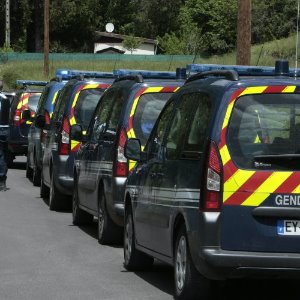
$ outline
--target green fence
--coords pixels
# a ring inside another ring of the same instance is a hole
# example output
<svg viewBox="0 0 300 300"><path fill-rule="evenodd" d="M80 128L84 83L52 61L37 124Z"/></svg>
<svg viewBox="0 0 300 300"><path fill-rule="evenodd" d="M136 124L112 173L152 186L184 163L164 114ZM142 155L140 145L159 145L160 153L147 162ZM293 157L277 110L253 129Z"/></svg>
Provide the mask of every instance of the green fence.
<svg viewBox="0 0 300 300"><path fill-rule="evenodd" d="M50 53L49 56L49 60L54 61L132 61L165 62L177 61L191 63L196 59L193 55L141 55L119 54L109 54L71 53ZM14 52L10 53L1 53L1 59L3 62L20 61L39 61L44 59L43 53L19 53Z"/></svg>

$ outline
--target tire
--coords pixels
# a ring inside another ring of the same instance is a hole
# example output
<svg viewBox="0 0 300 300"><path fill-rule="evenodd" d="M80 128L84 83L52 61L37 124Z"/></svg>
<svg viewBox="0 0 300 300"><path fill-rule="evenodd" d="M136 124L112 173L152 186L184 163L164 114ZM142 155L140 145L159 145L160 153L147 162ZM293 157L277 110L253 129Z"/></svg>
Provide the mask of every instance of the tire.
<svg viewBox="0 0 300 300"><path fill-rule="evenodd" d="M26 178L30 179L31 180L33 176L33 171L32 169L29 165L28 157L27 156L26 171Z"/></svg>
<svg viewBox="0 0 300 300"><path fill-rule="evenodd" d="M60 193L55 184L54 179L54 173L52 170L51 177L50 187L49 198L49 209L52 211L59 211L65 208L64 198L68 196L63 197L65 196L61 193Z"/></svg>
<svg viewBox="0 0 300 300"><path fill-rule="evenodd" d="M209 299L210 295L210 281L204 277L198 272L193 263L191 257L189 249L187 236L186 231L183 225L178 232L176 240L175 250L174 255L174 270L175 292L175 299L182 300L202 299L201 300Z"/></svg>
<svg viewBox="0 0 300 300"><path fill-rule="evenodd" d="M125 216L124 233L124 266L127 270L132 271L142 270L149 269L153 265L154 259L140 251L135 248L135 241L134 224L132 216L131 208L126 210Z"/></svg>
<svg viewBox="0 0 300 300"><path fill-rule="evenodd" d="M40 186L41 182L41 170L38 168L35 157L34 160L34 166L32 176L32 182L34 186Z"/></svg>
<svg viewBox="0 0 300 300"><path fill-rule="evenodd" d="M107 211L106 206L106 200L105 196L103 192L101 192L99 201L98 206L98 242L103 245L120 244L121 244L123 235L123 228L115 224L112 220Z"/></svg>
<svg viewBox="0 0 300 300"><path fill-rule="evenodd" d="M13 162L15 158L14 154L12 152L8 151L7 154L6 161L7 159L7 167L10 168L13 166Z"/></svg>
<svg viewBox="0 0 300 300"><path fill-rule="evenodd" d="M41 172L41 177L40 192L40 197L44 199L48 199L49 197L50 191L49 187L45 185L42 173L42 170Z"/></svg>
<svg viewBox="0 0 300 300"><path fill-rule="evenodd" d="M76 225L87 225L92 224L93 220L93 215L89 214L80 208L79 209L78 188L76 183L74 179L74 189L72 199L72 216L73 224Z"/></svg>

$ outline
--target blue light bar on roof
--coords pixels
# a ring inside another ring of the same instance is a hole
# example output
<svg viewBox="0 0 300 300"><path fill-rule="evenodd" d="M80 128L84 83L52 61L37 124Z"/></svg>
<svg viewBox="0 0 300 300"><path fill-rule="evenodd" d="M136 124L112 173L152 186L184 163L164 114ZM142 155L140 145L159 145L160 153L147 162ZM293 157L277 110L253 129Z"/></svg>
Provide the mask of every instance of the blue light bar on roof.
<svg viewBox="0 0 300 300"><path fill-rule="evenodd" d="M208 71L223 70L235 70L239 75L252 76L274 76L275 74L275 68L273 67L250 66L248 66L228 65L208 64L188 64L187 67L187 72L190 73L196 73Z"/></svg>
<svg viewBox="0 0 300 300"><path fill-rule="evenodd" d="M66 80L74 78L77 76L82 76L85 78L114 78L114 77L113 73L109 72L105 72L89 71L78 70L66 69L57 69L55 73L55 76L59 76L64 80Z"/></svg>
<svg viewBox="0 0 300 300"><path fill-rule="evenodd" d="M26 80L16 80L16 84L22 86L43 86L47 85L48 82L46 81L42 81Z"/></svg>
<svg viewBox="0 0 300 300"><path fill-rule="evenodd" d="M132 75L141 75L144 77L142 78L157 79L176 79L176 72L160 71L139 70L128 69L115 69L114 71L113 69L113 74L117 77Z"/></svg>
<svg viewBox="0 0 300 300"><path fill-rule="evenodd" d="M207 71L224 70L234 70L241 76L276 76L275 69L275 67L257 66L247 66L229 65L207 64L188 64L186 68L187 68L187 73L198 73ZM295 76L295 69L290 68L289 72L289 76ZM297 69L296 73L296 77L300 75L300 69Z"/></svg>

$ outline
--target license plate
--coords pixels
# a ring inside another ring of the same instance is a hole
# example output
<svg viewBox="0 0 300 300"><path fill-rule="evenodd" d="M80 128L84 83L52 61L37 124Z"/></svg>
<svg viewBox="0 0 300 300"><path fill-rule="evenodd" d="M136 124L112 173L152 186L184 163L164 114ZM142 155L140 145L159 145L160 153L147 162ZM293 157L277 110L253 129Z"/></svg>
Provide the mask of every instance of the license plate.
<svg viewBox="0 0 300 300"><path fill-rule="evenodd" d="M277 233L280 235L287 235L296 236L300 236L300 220L279 220L277 223Z"/></svg>

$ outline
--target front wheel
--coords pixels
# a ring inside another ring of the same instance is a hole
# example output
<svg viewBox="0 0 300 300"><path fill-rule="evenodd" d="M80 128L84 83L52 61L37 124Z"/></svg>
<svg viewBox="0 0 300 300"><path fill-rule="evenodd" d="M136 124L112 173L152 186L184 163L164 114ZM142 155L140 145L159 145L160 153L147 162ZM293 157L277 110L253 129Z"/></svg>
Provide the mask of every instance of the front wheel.
<svg viewBox="0 0 300 300"><path fill-rule="evenodd" d="M104 245L115 244L120 244L122 241L122 236L123 232L122 227L121 227L114 223L109 214L106 207L106 200L103 190L100 195L100 197L98 207L98 241L99 243Z"/></svg>
<svg viewBox="0 0 300 300"><path fill-rule="evenodd" d="M41 182L41 172L37 165L36 161L34 164L34 165L32 177L32 181L34 186L40 186Z"/></svg>
<svg viewBox="0 0 300 300"><path fill-rule="evenodd" d="M135 237L133 221L131 209L130 208L126 210L125 218L124 237L124 267L128 270L132 271L139 270L143 270L151 267L154 261L154 259L140 251L135 248Z"/></svg>
<svg viewBox="0 0 300 300"><path fill-rule="evenodd" d="M49 209L53 211L55 210L58 211L63 209L64 207L64 197L57 188L55 184L53 171L52 170L50 186L49 205Z"/></svg>
<svg viewBox="0 0 300 300"><path fill-rule="evenodd" d="M194 265L190 254L187 237L186 231L184 226L182 226L179 231L177 235L174 257L174 269L175 291L175 299L182 300L202 299L201 300L209 299L210 291L210 281L201 275L197 270Z"/></svg>
<svg viewBox="0 0 300 300"><path fill-rule="evenodd" d="M49 198L49 194L50 192L49 187L45 185L43 177L43 174L41 170L41 178L40 193L40 197L44 199L48 199Z"/></svg>
<svg viewBox="0 0 300 300"><path fill-rule="evenodd" d="M33 171L31 167L29 166L29 162L27 157L26 170L26 178L30 179L31 180L33 175Z"/></svg>
<svg viewBox="0 0 300 300"><path fill-rule="evenodd" d="M78 190L75 180L74 181L74 189L72 199L72 214L73 224L76 225L84 225L91 224L93 221L93 215L90 214L86 212L79 207Z"/></svg>

